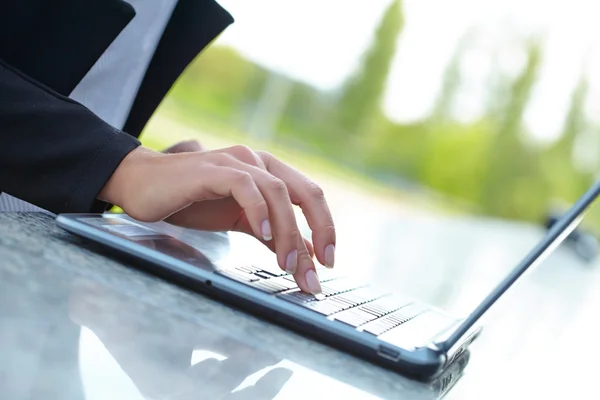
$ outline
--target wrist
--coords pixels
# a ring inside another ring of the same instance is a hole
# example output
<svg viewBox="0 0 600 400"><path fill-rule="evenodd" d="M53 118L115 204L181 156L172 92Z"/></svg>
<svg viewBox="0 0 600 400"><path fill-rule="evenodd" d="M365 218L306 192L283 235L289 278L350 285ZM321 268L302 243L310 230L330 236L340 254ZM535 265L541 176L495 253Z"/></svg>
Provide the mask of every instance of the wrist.
<svg viewBox="0 0 600 400"><path fill-rule="evenodd" d="M98 196L98 200L104 201L118 206L124 209L127 209L127 200L131 196L128 194L139 190L136 187L138 179L150 163L152 159L161 154L153 151L142 146L139 146L128 154L121 162L101 191Z"/></svg>

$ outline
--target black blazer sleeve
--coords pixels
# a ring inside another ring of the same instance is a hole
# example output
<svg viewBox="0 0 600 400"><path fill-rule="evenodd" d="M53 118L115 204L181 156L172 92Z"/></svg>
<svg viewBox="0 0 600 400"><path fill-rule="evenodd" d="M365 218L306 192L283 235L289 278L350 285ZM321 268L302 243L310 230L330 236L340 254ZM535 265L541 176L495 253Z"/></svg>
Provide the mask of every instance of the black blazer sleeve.
<svg viewBox="0 0 600 400"><path fill-rule="evenodd" d="M88 212L97 209L98 203L95 199L123 158L140 144L137 139L107 124L84 106L55 92L12 67L0 58L0 190L56 213L67 212Z"/></svg>

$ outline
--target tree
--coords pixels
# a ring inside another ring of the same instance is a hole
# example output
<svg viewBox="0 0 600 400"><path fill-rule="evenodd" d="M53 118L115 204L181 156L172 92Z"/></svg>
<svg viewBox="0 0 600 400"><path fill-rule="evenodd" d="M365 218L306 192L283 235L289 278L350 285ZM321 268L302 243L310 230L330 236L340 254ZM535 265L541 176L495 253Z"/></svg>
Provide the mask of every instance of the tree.
<svg viewBox="0 0 600 400"><path fill-rule="evenodd" d="M468 31L460 40L450 61L444 73L441 88L436 100L432 115L432 119L437 122L442 122L446 121L451 117L453 105L461 85L461 63L474 37L474 31Z"/></svg>
<svg viewBox="0 0 600 400"><path fill-rule="evenodd" d="M379 111L393 58L396 52L396 43L404 24L401 0L393 0L385 12L376 32L372 43L357 70L344 85L338 105L339 118L338 123L343 130L354 133L360 132L365 125Z"/></svg>
<svg viewBox="0 0 600 400"><path fill-rule="evenodd" d="M573 201L582 194L593 182L593 174L589 171L583 171L577 168L575 161L575 152L578 139L585 134L588 127L588 123L585 113L585 106L589 89L589 83L586 76L582 75L571 96L571 101L560 137L543 155L542 171L546 180L552 185L553 195L564 200Z"/></svg>
<svg viewBox="0 0 600 400"><path fill-rule="evenodd" d="M521 136L522 130L522 120L535 83L537 79L541 60L541 48L538 41L532 41L528 44L526 65L512 82L509 89L506 103L499 120L498 130L492 146L488 161L487 177L482 188L481 204L486 211L492 214L503 217L533 217L536 213L531 213L532 203L538 201L543 194L539 187L534 187L535 179L530 179L537 161L536 155L526 149Z"/></svg>

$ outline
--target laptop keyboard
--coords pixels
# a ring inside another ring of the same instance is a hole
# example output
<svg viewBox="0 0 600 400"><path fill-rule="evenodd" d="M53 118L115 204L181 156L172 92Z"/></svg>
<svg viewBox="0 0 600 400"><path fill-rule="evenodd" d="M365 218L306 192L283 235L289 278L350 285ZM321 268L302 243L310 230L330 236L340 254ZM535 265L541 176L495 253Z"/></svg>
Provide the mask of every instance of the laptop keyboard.
<svg viewBox="0 0 600 400"><path fill-rule="evenodd" d="M318 295L307 294L299 290L292 276L278 269L269 269L248 265L226 270L219 270L217 273L241 282L286 301L293 303L350 326L377 336L381 335L411 320L427 311L428 307L401 296L386 294L375 290L362 283L350 278L341 276L333 270L322 268L317 270L322 285L322 293Z"/></svg>

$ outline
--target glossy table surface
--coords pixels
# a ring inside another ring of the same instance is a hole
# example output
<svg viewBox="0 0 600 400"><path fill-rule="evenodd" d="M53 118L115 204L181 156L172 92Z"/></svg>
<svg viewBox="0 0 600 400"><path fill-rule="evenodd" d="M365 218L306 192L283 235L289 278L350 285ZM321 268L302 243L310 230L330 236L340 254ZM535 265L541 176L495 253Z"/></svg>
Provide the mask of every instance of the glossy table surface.
<svg viewBox="0 0 600 400"><path fill-rule="evenodd" d="M463 373L458 366L442 379L428 383L416 382L339 351L131 267L127 262L106 254L102 248L59 229L50 216L39 213L0 213L0 390L0 399L211 399L283 399L330 398L439 399L442 389ZM494 313L481 338L474 344L464 374L445 397L453 399L530 398L593 398L595 361L600 353L592 344L600 331L590 319L597 315L600 293L592 288L599 279L594 267L577 265L566 249L543 273L536 272L507 299L499 312ZM425 299L459 312L469 308L501 273L484 268L484 273L476 274L466 268L473 263L485 264L485 257L468 261L461 274L455 273L461 284L435 283L417 289ZM241 236L172 230L203 251L228 252L244 257L269 257ZM387 285L391 290L401 290L432 273L423 262L423 271L416 275L399 268L396 277L405 276L403 285ZM396 281L392 272L379 273L376 266L361 269L366 277L379 277L379 281ZM510 258L492 245L484 253L492 260ZM535 238L537 232L526 232L525 237ZM477 225L468 229L477 235ZM437 252L427 256L436 260Z"/></svg>
<svg viewBox="0 0 600 400"><path fill-rule="evenodd" d="M440 396L442 381L423 383L410 380L219 303L123 265L121 260L102 255L102 250L57 228L51 217L41 214L0 214L0 354L0 399L56 398L65 399L198 399L239 398L243 399L306 398L389 398L434 399ZM203 233L201 239L205 248L226 252L230 245L227 235Z"/></svg>

